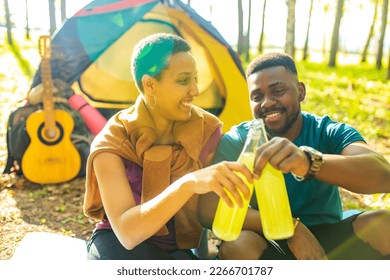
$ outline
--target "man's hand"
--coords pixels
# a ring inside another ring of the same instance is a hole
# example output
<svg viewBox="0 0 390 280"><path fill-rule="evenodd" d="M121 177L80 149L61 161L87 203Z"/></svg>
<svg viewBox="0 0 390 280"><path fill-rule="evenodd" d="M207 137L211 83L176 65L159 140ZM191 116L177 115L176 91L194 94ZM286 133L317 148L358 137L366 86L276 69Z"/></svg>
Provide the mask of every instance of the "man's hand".
<svg viewBox="0 0 390 280"><path fill-rule="evenodd" d="M282 171L284 174L291 172L299 176L304 176L310 168L310 163L307 157L304 152L299 149L295 144L286 138L277 137L273 137L272 139L258 148L257 150L254 167L254 175L260 176L263 169L268 162L275 168Z"/></svg>
<svg viewBox="0 0 390 280"><path fill-rule="evenodd" d="M310 231L303 223L299 222L295 230L294 236L287 240L288 245L291 251L298 260L326 260L327 258L325 251L314 236Z"/></svg>

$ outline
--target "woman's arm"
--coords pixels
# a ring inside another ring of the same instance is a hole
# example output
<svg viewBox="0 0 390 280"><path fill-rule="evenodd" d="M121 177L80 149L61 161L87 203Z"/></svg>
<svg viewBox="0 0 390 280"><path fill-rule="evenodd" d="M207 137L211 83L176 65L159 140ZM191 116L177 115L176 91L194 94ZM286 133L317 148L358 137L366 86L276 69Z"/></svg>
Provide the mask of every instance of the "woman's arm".
<svg viewBox="0 0 390 280"><path fill-rule="evenodd" d="M110 153L102 153L95 156L93 163L105 211L118 238L124 247L128 249L133 248L156 233L168 220L174 216L193 194L202 194L210 192L214 192L225 200L231 205L232 203L223 189L224 186L230 189L234 197L238 203L242 203L241 197L235 186L237 186L244 195L249 197L249 191L245 184L233 171L237 171L242 173L246 176L248 180L252 180L252 176L250 172L243 164L232 162L225 162L202 169L188 174L184 176L169 186L161 193L154 198L140 205L136 205L125 171L122 159L118 156Z"/></svg>
<svg viewBox="0 0 390 280"><path fill-rule="evenodd" d="M96 156L93 162L105 211L118 238L124 247L131 249L150 237L160 229L183 205L188 200L192 194L189 188L184 188L185 184L185 180L179 180L168 188L156 198L137 206L125 172L125 168L122 160L119 156L109 153L101 153Z"/></svg>

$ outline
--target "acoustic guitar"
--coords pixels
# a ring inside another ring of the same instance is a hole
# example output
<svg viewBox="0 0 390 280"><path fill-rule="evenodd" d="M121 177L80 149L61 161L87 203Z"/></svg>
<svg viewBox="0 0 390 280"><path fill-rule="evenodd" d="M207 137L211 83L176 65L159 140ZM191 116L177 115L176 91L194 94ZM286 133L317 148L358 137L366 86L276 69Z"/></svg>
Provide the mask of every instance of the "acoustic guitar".
<svg viewBox="0 0 390 280"><path fill-rule="evenodd" d="M41 57L41 74L43 90L43 110L36 111L29 116L26 122L26 129L31 141L22 158L21 166L24 175L29 181L41 184L66 182L75 178L79 173L81 166L81 156L71 140L71 136L74 126L74 121L71 115L67 111L55 109L53 94L54 87L52 80L50 58L51 60L51 41L50 36L44 35L39 37L39 53Z"/></svg>

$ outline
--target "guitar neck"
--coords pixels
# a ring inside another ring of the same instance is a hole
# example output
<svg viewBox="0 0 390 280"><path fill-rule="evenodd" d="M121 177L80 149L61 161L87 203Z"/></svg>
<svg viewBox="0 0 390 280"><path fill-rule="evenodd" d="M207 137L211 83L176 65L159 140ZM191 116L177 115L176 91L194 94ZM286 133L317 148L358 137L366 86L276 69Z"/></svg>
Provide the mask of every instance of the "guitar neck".
<svg viewBox="0 0 390 280"><path fill-rule="evenodd" d="M53 94L54 88L52 80L51 67L51 41L50 36L44 35L45 36L40 36L39 40L40 52L42 60L41 61L41 75L43 90L43 107L45 115L45 133L47 137L52 138L56 137L56 129L54 101Z"/></svg>

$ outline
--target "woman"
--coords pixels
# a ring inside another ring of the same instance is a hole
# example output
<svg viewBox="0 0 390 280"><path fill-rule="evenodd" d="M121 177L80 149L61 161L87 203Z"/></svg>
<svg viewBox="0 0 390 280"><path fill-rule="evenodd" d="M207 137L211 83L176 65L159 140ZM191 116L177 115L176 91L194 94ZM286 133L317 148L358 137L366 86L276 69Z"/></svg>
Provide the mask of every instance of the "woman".
<svg viewBox="0 0 390 280"><path fill-rule="evenodd" d="M238 189L249 199L249 191L240 178L235 175L233 171L241 172L251 181L251 172L242 164L234 162L225 162L205 168L211 162L217 145L221 136L221 123L216 117L193 105L193 99L200 94L196 85L197 73L195 61L190 52L190 47L186 41L176 35L160 33L149 36L142 40L135 46L131 60L132 75L140 94L134 106L119 112L110 119L103 130L96 136L91 146L91 151L87 166L87 176L84 209L86 215L101 221L96 227L88 245L89 259L196 259L190 250L198 245L203 228L198 219L197 203L199 194L214 192L231 205L232 201L226 195L224 187L230 191L237 203L242 204Z"/></svg>

